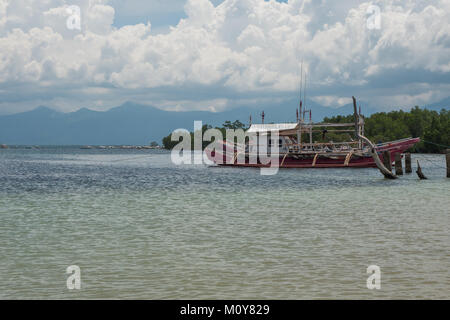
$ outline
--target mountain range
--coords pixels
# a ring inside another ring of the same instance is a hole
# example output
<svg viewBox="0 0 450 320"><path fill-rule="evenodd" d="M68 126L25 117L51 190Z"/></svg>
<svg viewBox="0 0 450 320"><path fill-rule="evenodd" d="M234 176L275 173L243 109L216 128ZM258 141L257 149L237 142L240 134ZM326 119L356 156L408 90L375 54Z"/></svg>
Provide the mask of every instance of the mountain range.
<svg viewBox="0 0 450 320"><path fill-rule="evenodd" d="M261 113L264 109L266 123L277 122L293 122L296 118L296 108L298 103L293 99L278 106L260 105L258 109L247 107L237 108L221 112L192 111L184 112L165 111L154 107L128 102L104 112L96 111L84 108L72 113L64 113L42 106L31 111L9 115L0 116L0 143L12 145L148 145L152 140L160 143L162 138L166 136L176 129L184 128L192 132L194 120L201 120L205 125L220 126L227 120L239 120L247 125L251 114L254 123L261 123ZM324 107L312 101L307 101L307 105L312 111L314 121L320 121L327 116L344 115L353 114L353 106L349 104L338 108ZM425 107L433 110L450 109L450 96L440 102ZM368 104L363 103L363 113L367 116L378 111L371 107L364 107Z"/></svg>

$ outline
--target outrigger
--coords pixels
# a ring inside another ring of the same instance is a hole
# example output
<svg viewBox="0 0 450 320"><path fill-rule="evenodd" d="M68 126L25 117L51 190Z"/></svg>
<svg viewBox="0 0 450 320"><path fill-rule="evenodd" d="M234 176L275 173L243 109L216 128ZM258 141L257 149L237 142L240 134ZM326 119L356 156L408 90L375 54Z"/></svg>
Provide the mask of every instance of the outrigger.
<svg viewBox="0 0 450 320"><path fill-rule="evenodd" d="M311 110L308 110L310 115L309 121L305 120L306 109L302 112L300 103L300 115L295 123L264 124L264 112L262 124L251 124L245 135L256 135L258 143L254 144L247 140L244 144L235 144L225 141L221 141L222 148L218 147L213 150L206 150L209 159L220 165L226 166L249 167L264 167L271 166L259 160L258 151L262 144L266 144L270 148L274 143L278 144L279 168L353 168L378 167L385 177L393 179L397 177L383 165L383 153L388 150L393 160L397 152L401 154L421 140L417 138L407 138L375 145L369 139L364 136L365 123L361 111L357 112L356 100L353 96L354 114L354 123L312 123ZM323 143L313 142L313 135L316 131L325 135L330 132L339 133L353 133L355 138L347 142L335 142L331 141ZM272 137L274 132L278 132L278 141L273 141ZM310 139L301 140L306 135ZM242 158L246 161L237 161Z"/></svg>

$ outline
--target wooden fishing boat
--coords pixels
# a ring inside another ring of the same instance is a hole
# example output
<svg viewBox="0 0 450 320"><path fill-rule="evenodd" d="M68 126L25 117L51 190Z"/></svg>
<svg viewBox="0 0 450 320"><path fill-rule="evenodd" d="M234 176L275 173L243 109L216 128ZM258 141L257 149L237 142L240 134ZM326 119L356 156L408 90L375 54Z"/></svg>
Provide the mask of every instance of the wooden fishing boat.
<svg viewBox="0 0 450 320"><path fill-rule="evenodd" d="M261 149L265 150L272 158L276 157L277 166L281 168L353 168L378 167L386 176L395 177L382 164L384 152L388 150L393 161L396 154L401 154L421 140L417 138L409 138L378 144L374 144L364 136L364 118L361 114L361 110L357 113L356 101L354 97L354 123L312 123L311 118L311 113L309 109L309 121L305 121L305 110L300 109L300 116L295 123L263 124L252 124L246 132L246 136L254 138L239 144L222 141L213 149L206 149L205 151L209 159L219 165L241 167L266 167L273 166L273 162L269 163L261 158ZM313 142L313 134L321 133L324 138L330 132L353 134L355 139L345 142Z"/></svg>

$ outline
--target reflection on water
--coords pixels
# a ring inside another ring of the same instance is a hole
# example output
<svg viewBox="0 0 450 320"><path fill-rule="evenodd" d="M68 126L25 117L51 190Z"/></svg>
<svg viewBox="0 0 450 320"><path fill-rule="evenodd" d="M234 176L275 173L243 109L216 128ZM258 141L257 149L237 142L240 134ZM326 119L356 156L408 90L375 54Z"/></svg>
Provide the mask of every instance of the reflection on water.
<svg viewBox="0 0 450 320"><path fill-rule="evenodd" d="M393 181L384 180L377 169L284 169L274 176L261 176L258 169L221 168L198 165L176 167L170 163L170 154L164 151L49 149L35 150L0 150L0 299L37 298L224 299L384 298L450 298L449 179L445 178L444 155L413 155L413 160L419 159L428 180L420 182L415 174ZM81 266L81 291L68 291L66 285L66 268L71 265ZM368 290L366 268L373 264L381 267L381 290Z"/></svg>

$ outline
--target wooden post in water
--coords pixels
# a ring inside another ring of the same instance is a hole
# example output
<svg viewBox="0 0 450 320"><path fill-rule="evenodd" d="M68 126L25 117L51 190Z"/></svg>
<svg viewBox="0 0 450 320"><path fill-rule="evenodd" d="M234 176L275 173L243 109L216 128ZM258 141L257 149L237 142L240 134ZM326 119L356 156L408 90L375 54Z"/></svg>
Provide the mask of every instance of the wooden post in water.
<svg viewBox="0 0 450 320"><path fill-rule="evenodd" d="M403 170L402 166L401 155L400 153L396 153L395 156L395 169L396 175L403 175Z"/></svg>
<svg viewBox="0 0 450 320"><path fill-rule="evenodd" d="M405 173L412 173L411 158L411 153L406 153L405 156Z"/></svg>
<svg viewBox="0 0 450 320"><path fill-rule="evenodd" d="M423 174L423 173L420 166L418 159L417 161L417 165L418 167L416 172L418 176L421 180L424 180L428 178Z"/></svg>
<svg viewBox="0 0 450 320"><path fill-rule="evenodd" d="M383 154L383 163L386 168L391 171L392 171L392 164L391 155L390 151L384 151Z"/></svg>
<svg viewBox="0 0 450 320"><path fill-rule="evenodd" d="M447 149L446 152L446 160L447 174L447 178L450 178L450 149Z"/></svg>

